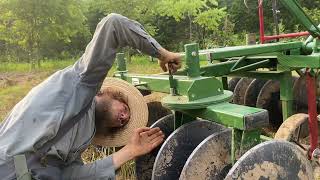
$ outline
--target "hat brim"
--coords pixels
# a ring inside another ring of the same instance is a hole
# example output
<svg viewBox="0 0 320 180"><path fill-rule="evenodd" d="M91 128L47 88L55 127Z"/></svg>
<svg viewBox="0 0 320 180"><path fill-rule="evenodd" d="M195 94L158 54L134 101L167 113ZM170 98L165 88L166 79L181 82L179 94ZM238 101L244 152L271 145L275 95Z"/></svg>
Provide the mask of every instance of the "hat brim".
<svg viewBox="0 0 320 180"><path fill-rule="evenodd" d="M127 124L124 126L115 130L109 131L103 134L96 133L93 139L93 144L102 146L107 147L118 147L123 146L127 144L135 129L146 126L148 121L148 108L146 103L141 93L134 86L123 80L115 78L106 78L102 85L101 89L110 88L123 94L127 97L128 105L130 112L130 118Z"/></svg>

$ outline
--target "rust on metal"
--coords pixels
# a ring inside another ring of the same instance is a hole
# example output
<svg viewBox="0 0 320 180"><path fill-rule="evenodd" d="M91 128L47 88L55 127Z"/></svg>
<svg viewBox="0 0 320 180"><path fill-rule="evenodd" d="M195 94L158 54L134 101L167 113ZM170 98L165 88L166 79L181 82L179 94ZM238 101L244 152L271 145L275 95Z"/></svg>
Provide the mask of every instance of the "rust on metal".
<svg viewBox="0 0 320 180"><path fill-rule="evenodd" d="M296 112L307 113L308 111L308 104L307 93L306 84L306 80L305 76L300 76L295 82L293 86L294 102L294 104ZM317 81L316 85L317 85L316 91L318 97L320 94L320 81ZM320 103L318 98L317 101L317 110L320 111Z"/></svg>
<svg viewBox="0 0 320 180"><path fill-rule="evenodd" d="M264 85L267 81L268 80L260 79L254 79L249 85L245 93L244 101L244 105L254 107L256 106L257 99L260 91Z"/></svg>
<svg viewBox="0 0 320 180"><path fill-rule="evenodd" d="M231 167L231 156L230 158L231 150L231 132L230 128L220 132L215 133L211 135L201 142L191 154L185 164L182 171L179 180L195 180L223 179Z"/></svg>
<svg viewBox="0 0 320 180"><path fill-rule="evenodd" d="M152 171L154 162L160 148L160 147L155 149L151 152L150 153L143 156L138 157L135 161L136 167L136 172L137 180L150 180L152 175ZM151 126L152 128L155 127L159 127L165 135L165 139L166 138L174 131L174 118L172 114L170 114L160 119Z"/></svg>
<svg viewBox="0 0 320 180"><path fill-rule="evenodd" d="M268 110L269 114L269 118L270 126L276 128L280 126L282 122L282 114L280 96L280 81L268 80L261 89L258 96L256 104L256 107Z"/></svg>
<svg viewBox="0 0 320 180"><path fill-rule="evenodd" d="M294 101L295 109L298 112L307 112L308 106L307 94L306 85L306 80L305 76L301 76L297 81L295 81L293 88Z"/></svg>
<svg viewBox="0 0 320 180"><path fill-rule="evenodd" d="M282 123L280 127L276 133L274 138L280 140L285 140L289 141L293 140L295 141L299 138L306 138L304 137L308 136L308 114L300 113L299 114L295 114L291 116Z"/></svg>
<svg viewBox="0 0 320 180"><path fill-rule="evenodd" d="M145 100L147 104L149 113L148 116L148 122L147 126L150 126L156 122L156 121L165 116L171 114L171 111L163 106L162 107L161 100L162 98L168 94L153 92L152 94L145 96L144 97Z"/></svg>
<svg viewBox="0 0 320 180"><path fill-rule="evenodd" d="M234 92L234 90L237 84L241 78L232 78L228 83L228 89L233 92Z"/></svg>
<svg viewBox="0 0 320 180"><path fill-rule="evenodd" d="M155 161L153 168L152 175L152 180L160 180L177 179L180 177L180 173L183 168L185 163L189 156L198 145L206 138L210 135L214 133L219 132L226 128L216 123L204 120L196 120L189 123L183 125L174 131L166 140L160 149Z"/></svg>
<svg viewBox="0 0 320 180"><path fill-rule="evenodd" d="M289 142L285 141L274 140L262 143L256 146L245 153L235 164L231 169L225 178L226 180L237 179L286 179L291 180L295 179L312 180L313 178L313 173L312 166L299 147Z"/></svg>
<svg viewBox="0 0 320 180"><path fill-rule="evenodd" d="M233 103L241 105L245 104L244 103L245 93L249 84L254 80L250 78L241 78L237 84L234 90Z"/></svg>

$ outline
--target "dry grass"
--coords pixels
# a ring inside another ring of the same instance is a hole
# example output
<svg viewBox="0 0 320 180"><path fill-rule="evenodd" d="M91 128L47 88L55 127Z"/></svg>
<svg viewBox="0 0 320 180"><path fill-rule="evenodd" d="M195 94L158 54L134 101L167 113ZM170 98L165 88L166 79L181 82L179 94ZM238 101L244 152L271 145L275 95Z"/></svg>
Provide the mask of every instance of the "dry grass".
<svg viewBox="0 0 320 180"><path fill-rule="evenodd" d="M90 163L96 161L94 160L99 160L104 158L110 155L120 149L121 148L110 147L112 148L98 147L91 145L87 148L87 150L82 153L82 158L85 164L86 163ZM117 179L122 180L132 180L136 179L135 176L135 165L134 161L130 161L125 164L116 172L117 178Z"/></svg>

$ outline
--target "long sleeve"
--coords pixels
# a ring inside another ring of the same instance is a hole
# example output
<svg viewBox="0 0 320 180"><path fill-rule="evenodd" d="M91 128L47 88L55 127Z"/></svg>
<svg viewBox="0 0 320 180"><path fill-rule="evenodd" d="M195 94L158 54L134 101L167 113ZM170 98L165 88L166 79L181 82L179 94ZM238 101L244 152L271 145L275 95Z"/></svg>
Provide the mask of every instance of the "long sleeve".
<svg viewBox="0 0 320 180"><path fill-rule="evenodd" d="M141 24L118 14L111 13L111 14L101 20L97 26L93 37L91 41L86 48L85 52L82 57L77 67L81 78L82 83L93 85L99 85L103 80L107 74L108 71L111 67L114 61L117 49L122 47L129 46L139 50L145 53L154 57L158 57L158 51L160 47L161 47L159 43L146 33Z"/></svg>
<svg viewBox="0 0 320 180"><path fill-rule="evenodd" d="M92 163L86 164L84 165L80 160L71 165L64 169L63 174L63 179L70 180L111 180L115 179L115 169L113 163L112 156L109 156L101 160L97 160Z"/></svg>

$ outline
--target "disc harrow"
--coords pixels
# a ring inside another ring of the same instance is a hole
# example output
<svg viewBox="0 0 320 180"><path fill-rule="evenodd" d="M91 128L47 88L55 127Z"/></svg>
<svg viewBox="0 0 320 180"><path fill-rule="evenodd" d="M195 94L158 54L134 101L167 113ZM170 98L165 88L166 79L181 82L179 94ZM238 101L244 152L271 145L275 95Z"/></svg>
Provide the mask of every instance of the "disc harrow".
<svg viewBox="0 0 320 180"><path fill-rule="evenodd" d="M238 82L234 85L239 88L234 88L234 97L232 102L238 104L242 105L243 104L247 106L260 108L268 110L269 114L270 127L277 129L282 123L282 110L280 96L280 82L275 80L255 79L241 78L240 80L236 80L239 78L233 78L228 82ZM292 77L293 89L294 105L294 109L295 113L303 112L307 112L307 99L305 95L306 93L306 86L305 77L303 76L301 77ZM244 103L242 103L242 99L244 99ZM233 89L229 89L230 91Z"/></svg>
<svg viewBox="0 0 320 180"><path fill-rule="evenodd" d="M311 36L304 43L299 41L273 43L199 50L199 45L195 43L185 45L185 51L180 55L184 57L184 69L180 70L174 74L168 73L151 75L129 74L124 65L125 60L117 55L119 61L115 77L123 79L131 83L141 90L152 93L157 92L166 94L160 99L150 101L149 118L150 127L160 127L166 136L163 144L152 152L136 159L136 169L137 179L146 180L165 180L243 179L314 179L313 169L317 169L320 161L320 149L318 149L318 123L315 112L320 106L315 93L319 91L318 72L320 68L320 30L310 19L296 1L290 1L280 0L284 7L299 20L302 25L308 30ZM205 66L199 66L202 60L211 62ZM269 127L272 133L264 133ZM158 104L152 107L152 103Z"/></svg>
<svg viewBox="0 0 320 180"><path fill-rule="evenodd" d="M209 121L201 120L195 120L191 122L183 125L174 131L166 140L163 144L159 151L154 164L153 168L152 179L159 180L174 179L178 179L186 161L192 152L205 138L214 133L222 130L224 127L215 123Z"/></svg>

